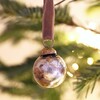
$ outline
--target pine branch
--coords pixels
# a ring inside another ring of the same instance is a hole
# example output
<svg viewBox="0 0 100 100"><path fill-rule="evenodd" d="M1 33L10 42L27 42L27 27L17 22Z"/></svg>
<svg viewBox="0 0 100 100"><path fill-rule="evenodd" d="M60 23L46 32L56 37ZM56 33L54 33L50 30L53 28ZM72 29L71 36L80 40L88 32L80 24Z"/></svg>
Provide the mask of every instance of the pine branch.
<svg viewBox="0 0 100 100"><path fill-rule="evenodd" d="M26 17L30 18L35 17L35 18L42 17L41 14L42 16L42 8L40 7L28 7L23 4L21 4L15 1L9 0L0 0L0 4L3 8L3 12L9 16L14 16L19 17L17 16L24 17L28 18Z"/></svg>
<svg viewBox="0 0 100 100"><path fill-rule="evenodd" d="M43 15L42 7L31 7L31 8L24 6L26 5L19 4L19 3L15 1L5 0L1 0L0 3L3 8L3 13L7 15L8 16L22 17L23 19L23 17L27 19L27 18L31 18L33 20L37 20L35 19L40 20L41 20L42 23L42 13ZM55 18L56 23L65 23L72 24L72 22L71 17L70 17L68 12L69 10L67 5L63 7L60 7L60 6L55 9L56 17L55 16L56 20Z"/></svg>
<svg viewBox="0 0 100 100"><path fill-rule="evenodd" d="M89 91L91 91L91 93L92 93L95 87L96 83L100 78L100 61L99 59L96 63L88 67L83 71L81 72L80 70L80 74L81 75L77 76L78 81L77 79L77 82L75 82L76 84L76 88L75 88L78 93L79 93L83 90L86 89L86 98Z"/></svg>
<svg viewBox="0 0 100 100"><path fill-rule="evenodd" d="M64 1L68 1L66 0L61 0L61 1L55 4L55 6L56 6L64 2ZM72 2L77 1L82 1L80 0L69 0L67 4L67 5Z"/></svg>

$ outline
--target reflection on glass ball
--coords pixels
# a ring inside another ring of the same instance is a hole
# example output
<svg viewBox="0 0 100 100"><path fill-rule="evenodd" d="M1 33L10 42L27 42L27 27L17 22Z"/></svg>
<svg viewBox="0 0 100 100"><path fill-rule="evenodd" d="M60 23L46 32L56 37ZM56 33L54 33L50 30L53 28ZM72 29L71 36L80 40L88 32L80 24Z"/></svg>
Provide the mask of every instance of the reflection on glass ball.
<svg viewBox="0 0 100 100"><path fill-rule="evenodd" d="M66 65L62 58L54 53L50 54L46 54L45 56L45 54L39 57L35 62L33 68L33 73L35 81L42 87L47 88L53 88L58 86L64 81L66 73Z"/></svg>

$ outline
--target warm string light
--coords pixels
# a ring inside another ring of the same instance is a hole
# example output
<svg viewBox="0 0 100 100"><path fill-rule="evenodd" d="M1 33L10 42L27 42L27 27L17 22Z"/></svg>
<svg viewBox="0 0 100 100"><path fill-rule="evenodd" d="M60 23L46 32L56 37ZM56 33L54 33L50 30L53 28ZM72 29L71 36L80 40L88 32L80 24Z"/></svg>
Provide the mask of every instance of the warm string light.
<svg viewBox="0 0 100 100"><path fill-rule="evenodd" d="M79 69L79 65L77 63L73 63L72 66L72 67L75 71Z"/></svg>
<svg viewBox="0 0 100 100"><path fill-rule="evenodd" d="M76 73L79 68L79 65L76 63L72 63L74 64L68 65L67 75L70 77L74 77Z"/></svg>
<svg viewBox="0 0 100 100"><path fill-rule="evenodd" d="M67 71L68 76L73 77L74 76L71 72Z"/></svg>
<svg viewBox="0 0 100 100"><path fill-rule="evenodd" d="M87 58L87 63L88 65L92 65L94 61L95 60L91 57Z"/></svg>

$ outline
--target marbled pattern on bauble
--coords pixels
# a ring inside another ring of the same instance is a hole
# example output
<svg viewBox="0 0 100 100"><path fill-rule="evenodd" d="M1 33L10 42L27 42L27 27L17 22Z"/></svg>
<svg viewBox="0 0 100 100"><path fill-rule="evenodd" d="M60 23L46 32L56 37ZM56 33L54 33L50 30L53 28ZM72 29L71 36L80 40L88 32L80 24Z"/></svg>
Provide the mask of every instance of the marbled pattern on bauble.
<svg viewBox="0 0 100 100"><path fill-rule="evenodd" d="M49 55L48 55L44 57L45 56L40 56L35 62L33 68L33 72L34 78L38 84L42 87L47 88L53 88L58 86L64 81L66 74L66 65L62 58L61 57L57 55L51 55L53 54Z"/></svg>

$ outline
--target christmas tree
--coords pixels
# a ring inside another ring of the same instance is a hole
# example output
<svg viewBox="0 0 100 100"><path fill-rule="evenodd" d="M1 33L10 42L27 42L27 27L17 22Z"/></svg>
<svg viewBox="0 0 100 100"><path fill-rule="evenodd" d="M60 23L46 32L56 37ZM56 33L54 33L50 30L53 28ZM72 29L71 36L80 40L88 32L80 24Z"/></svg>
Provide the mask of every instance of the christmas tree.
<svg viewBox="0 0 100 100"><path fill-rule="evenodd" d="M90 1L82 0L83 1L77 0L73 0L69 2L66 0L64 4L63 5L59 4L59 3L55 5L55 38L54 47L57 51L59 55L64 58L65 61L67 66L67 71L66 78L63 84L56 88L50 89L45 89L38 86L34 80L32 73L32 70L33 64L36 59L39 55L40 54L40 50L43 48L42 43L41 35L42 25L42 19L43 11L41 6L28 6L23 3L16 0L17 1L5 0L0 0L0 6L1 4L0 13L1 28L0 37L0 79L0 89L3 93L7 93L20 96L26 96L31 98L31 100L67 100L65 99L71 100L69 99L78 100L85 100L84 97L87 97L89 93L92 93L95 89L96 83L99 84L100 76L100 48L99 44L100 34L99 36L100 31L99 24L98 20L100 15L100 1L98 0L88 0ZM85 8L85 13L88 17L89 20L85 21L87 19L80 19L80 17L82 13L79 11L81 13L80 15L76 9L77 12L73 13L73 12L76 6L77 10L79 5ZM68 95L71 88L76 93L74 98L66 96L66 98L63 98L64 93L67 91ZM94 19L96 14L98 14L97 19ZM4 78L2 81L2 77ZM35 0L33 3L34 4ZM78 96L79 98L76 97Z"/></svg>

